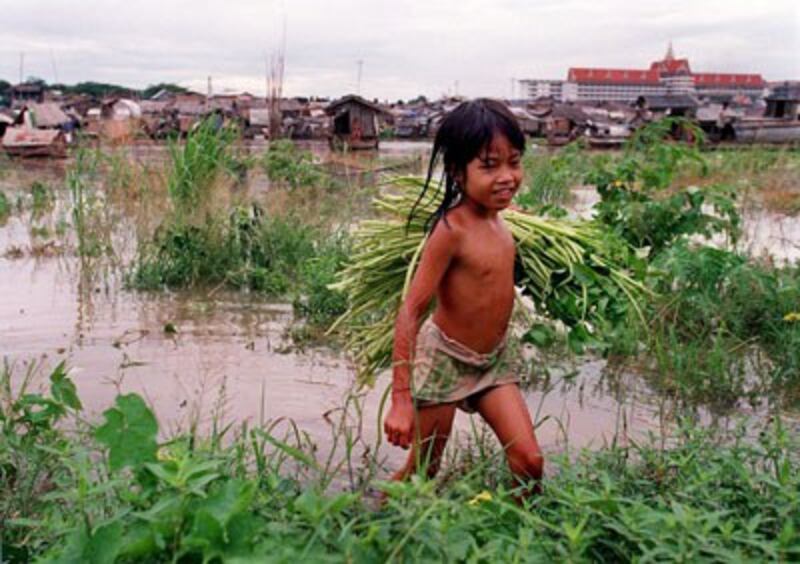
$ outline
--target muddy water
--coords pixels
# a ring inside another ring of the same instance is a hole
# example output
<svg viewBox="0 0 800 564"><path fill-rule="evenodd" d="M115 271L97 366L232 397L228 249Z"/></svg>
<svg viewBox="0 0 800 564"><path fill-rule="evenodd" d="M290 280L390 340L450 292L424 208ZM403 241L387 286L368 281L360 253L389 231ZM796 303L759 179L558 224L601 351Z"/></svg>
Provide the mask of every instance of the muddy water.
<svg viewBox="0 0 800 564"><path fill-rule="evenodd" d="M324 449L331 437L331 417L352 393L353 371L342 354L326 349L295 350L285 333L294 321L290 305L272 303L245 293L208 292L138 293L125 290L118 270L92 269L70 254L6 256L6 249L30 247L29 219L20 213L0 227L0 354L13 364L18 382L28 369L36 372L38 385L44 385L48 369L65 359L89 414L97 418L119 392L136 392L145 396L155 409L166 436L196 424L207 430L217 421L252 422L293 421ZM554 376L548 387L525 391L525 400L540 425L537 432L546 451L570 446L598 446L659 429L658 402L635 377L618 386L607 385L601 361L588 361L567 376ZM40 178L54 186L63 185L63 163L27 163L0 178L0 186L7 194ZM363 398L362 426L364 443L373 445L378 438L380 400L388 382L385 375ZM385 143L381 155L393 158L425 155L428 144ZM164 157L163 147L136 147L136 158L155 161ZM463 438L478 423L473 416L458 414L456 429ZM399 464L405 453L383 446L381 452L392 467ZM577 211L591 204L590 195L578 192ZM356 157L345 166L372 163L374 156ZM796 220L788 228L788 240L798 241ZM322 160L327 158L324 146L311 147ZM58 197L65 202L66 194L62 188ZM763 243L772 249L772 239Z"/></svg>
<svg viewBox="0 0 800 564"><path fill-rule="evenodd" d="M323 414L341 406L352 389L352 371L341 355L325 349L294 350L284 334L293 317L290 306L270 303L238 293L181 293L158 295L123 292L116 281L82 277L79 264L71 259L25 259L14 260L0 259L0 341L3 355L11 360L19 377L31 362L38 363L39 385L44 383L47 368L65 359L89 414L96 418L118 392L139 392L152 404L167 435L197 424L208 430L215 420L262 422L291 418L324 448L330 436L330 427ZM602 362L583 364L568 385L556 377L549 392L526 392L526 402L542 423L538 433L545 448L555 449L567 442L577 446L600 445L630 432L635 435L655 428L655 407L637 398L645 393L628 387L623 398L599 386ZM389 380L384 377L364 399L364 442L375 442L380 396ZM473 423L468 415L459 414L455 429L468 433ZM403 453L387 451L389 458L397 465ZM168 323L175 327L176 333L164 332Z"/></svg>

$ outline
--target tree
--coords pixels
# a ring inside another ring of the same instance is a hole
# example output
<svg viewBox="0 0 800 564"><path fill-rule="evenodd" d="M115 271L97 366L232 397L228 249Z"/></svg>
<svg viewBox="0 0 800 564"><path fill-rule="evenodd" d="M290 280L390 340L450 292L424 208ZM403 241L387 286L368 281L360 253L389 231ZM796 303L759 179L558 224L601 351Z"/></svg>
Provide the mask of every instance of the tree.
<svg viewBox="0 0 800 564"><path fill-rule="evenodd" d="M175 94L185 94L189 90L173 83L157 83L159 84L149 85L148 87L141 91L142 98L148 99L163 90Z"/></svg>

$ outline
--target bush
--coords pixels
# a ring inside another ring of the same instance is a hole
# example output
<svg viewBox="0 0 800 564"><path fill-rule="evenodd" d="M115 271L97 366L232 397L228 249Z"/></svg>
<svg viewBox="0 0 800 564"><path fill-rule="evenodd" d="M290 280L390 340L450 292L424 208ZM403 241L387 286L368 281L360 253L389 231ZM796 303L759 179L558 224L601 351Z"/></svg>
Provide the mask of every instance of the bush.
<svg viewBox="0 0 800 564"><path fill-rule="evenodd" d="M686 377L696 382L698 395L719 401L731 396L769 392L790 404L800 399L800 323L792 321L792 312L796 312L800 303L800 266L780 268L756 264L735 253L709 247L692 247L683 242L661 255L654 265L658 274L654 281L654 288L661 296L653 306L654 339L664 341L657 347L663 359L673 359L662 372L677 380ZM748 366L753 347L757 347L770 359L767 367ZM732 383L732 388L723 395L719 387L724 382ZM763 371L768 373L764 382L752 377Z"/></svg>

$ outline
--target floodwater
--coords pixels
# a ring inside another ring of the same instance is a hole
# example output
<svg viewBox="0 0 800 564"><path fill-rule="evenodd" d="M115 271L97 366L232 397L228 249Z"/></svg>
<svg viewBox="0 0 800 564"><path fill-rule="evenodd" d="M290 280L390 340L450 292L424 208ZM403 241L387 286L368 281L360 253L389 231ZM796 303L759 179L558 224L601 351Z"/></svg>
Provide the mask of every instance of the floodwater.
<svg viewBox="0 0 800 564"><path fill-rule="evenodd" d="M119 392L138 392L154 407L165 436L195 425L208 430L216 422L293 422L323 449L330 443L332 423L353 393L353 371L344 354L324 348L295 349L286 333L294 321L291 306L273 303L247 293L219 291L140 293L126 290L118 270L88 268L70 253L32 253L8 251L32 246L26 211L11 218L0 230L0 354L12 365L18 381L28 369L37 373L36 386L45 386L49 368L65 359L90 417L97 418ZM650 394L641 379L628 378L622 383L606 378L604 362L597 360L570 367L553 365L550 385L532 387L524 392L526 401L538 424L537 434L546 452L563 449L565 445L595 447L658 430L663 421L659 399ZM34 177L55 186L63 186L64 163L25 162L0 180L0 188L7 192L30 184ZM389 379L384 375L374 388L360 395L362 441L367 446L379 440L379 408ZM424 159L429 144L385 143L381 155ZM390 467L399 465L405 453L384 444L379 451ZM457 416L456 429L463 438L479 421L462 413ZM792 219L780 236L799 242L797 219ZM164 149L136 148L138 158L160 158ZM357 425L352 408L347 417L352 427ZM325 149L317 147L314 153L325 160ZM577 208L589 196L579 192ZM773 250L773 240L767 237L764 245ZM59 188L59 199L66 199L65 189Z"/></svg>

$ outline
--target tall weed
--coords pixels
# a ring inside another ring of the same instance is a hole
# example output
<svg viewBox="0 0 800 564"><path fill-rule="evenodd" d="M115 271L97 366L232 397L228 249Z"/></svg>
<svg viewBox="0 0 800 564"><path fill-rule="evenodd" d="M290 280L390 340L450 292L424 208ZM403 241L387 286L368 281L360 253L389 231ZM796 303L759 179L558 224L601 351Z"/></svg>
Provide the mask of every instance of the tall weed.
<svg viewBox="0 0 800 564"><path fill-rule="evenodd" d="M187 136L184 142L174 140L169 143L169 152L172 164L167 183L168 192L177 213L187 213L207 198L208 192L221 173L234 174L240 166L232 151L232 146L238 138L238 132L235 128L223 125L216 117L212 116L200 122L199 126Z"/></svg>

